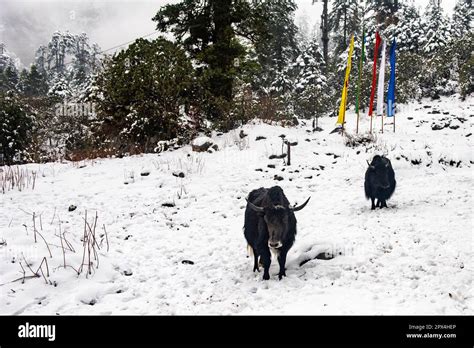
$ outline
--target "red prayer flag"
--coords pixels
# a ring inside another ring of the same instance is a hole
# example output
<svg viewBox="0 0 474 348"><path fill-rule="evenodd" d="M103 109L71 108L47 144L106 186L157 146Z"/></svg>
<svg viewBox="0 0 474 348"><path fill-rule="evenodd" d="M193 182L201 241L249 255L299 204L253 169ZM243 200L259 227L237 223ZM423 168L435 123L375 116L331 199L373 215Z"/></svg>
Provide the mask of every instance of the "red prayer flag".
<svg viewBox="0 0 474 348"><path fill-rule="evenodd" d="M373 75L373 76L371 92L369 110L369 116L372 116L375 93L376 84L377 66L378 53L381 42L381 38L377 31L376 36L376 41L374 53Z"/></svg>

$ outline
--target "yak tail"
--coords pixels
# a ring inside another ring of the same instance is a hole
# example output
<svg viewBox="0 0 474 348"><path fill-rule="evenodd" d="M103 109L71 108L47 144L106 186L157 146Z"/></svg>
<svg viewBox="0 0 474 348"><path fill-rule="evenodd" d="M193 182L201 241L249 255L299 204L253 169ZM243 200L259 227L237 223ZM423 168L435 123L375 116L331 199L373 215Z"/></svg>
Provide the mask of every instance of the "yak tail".
<svg viewBox="0 0 474 348"><path fill-rule="evenodd" d="M253 249L250 245L251 244L247 244L247 252L249 257L253 257L254 256Z"/></svg>

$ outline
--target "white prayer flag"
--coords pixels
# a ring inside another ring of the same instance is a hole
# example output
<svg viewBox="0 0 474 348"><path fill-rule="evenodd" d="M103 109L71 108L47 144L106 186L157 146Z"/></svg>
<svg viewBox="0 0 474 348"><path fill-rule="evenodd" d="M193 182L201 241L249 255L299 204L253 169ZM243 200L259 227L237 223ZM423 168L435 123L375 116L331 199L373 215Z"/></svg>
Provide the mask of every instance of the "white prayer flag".
<svg viewBox="0 0 474 348"><path fill-rule="evenodd" d="M383 115L384 105L384 81L385 71L386 49L386 41L384 40L383 42L381 60L380 66L378 83L377 104L377 115Z"/></svg>

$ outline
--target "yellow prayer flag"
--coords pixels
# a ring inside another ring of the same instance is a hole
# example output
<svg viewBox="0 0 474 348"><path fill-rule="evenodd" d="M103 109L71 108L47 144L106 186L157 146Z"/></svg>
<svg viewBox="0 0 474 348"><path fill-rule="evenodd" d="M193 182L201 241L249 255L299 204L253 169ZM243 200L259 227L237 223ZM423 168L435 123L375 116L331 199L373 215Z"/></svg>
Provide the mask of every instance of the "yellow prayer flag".
<svg viewBox="0 0 474 348"><path fill-rule="evenodd" d="M346 107L347 99L347 93L349 82L351 67L352 58L354 46L354 35L352 35L350 42L349 54L348 59L345 78L344 83L342 94L342 96L337 123L342 125L344 124Z"/></svg>

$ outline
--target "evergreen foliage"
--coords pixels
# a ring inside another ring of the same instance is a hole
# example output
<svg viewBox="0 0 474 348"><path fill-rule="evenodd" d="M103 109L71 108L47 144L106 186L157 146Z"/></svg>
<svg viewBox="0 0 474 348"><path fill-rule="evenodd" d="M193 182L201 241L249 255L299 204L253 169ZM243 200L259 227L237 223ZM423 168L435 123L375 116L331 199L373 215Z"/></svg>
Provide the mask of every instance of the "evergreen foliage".
<svg viewBox="0 0 474 348"><path fill-rule="evenodd" d="M444 14L442 7L436 4L434 0L431 0L425 12L422 23L425 32L420 41L423 53L427 55L433 55L448 44L450 40L450 23L448 19Z"/></svg>
<svg viewBox="0 0 474 348"><path fill-rule="evenodd" d="M472 0L458 0L454 8L453 19L452 17L451 34L456 38L460 38L472 32L472 19L473 15Z"/></svg>
<svg viewBox="0 0 474 348"><path fill-rule="evenodd" d="M28 149L32 142L32 135L35 123L35 117L31 110L18 99L12 91L0 94L0 154L6 164L28 160Z"/></svg>
<svg viewBox="0 0 474 348"><path fill-rule="evenodd" d="M189 111L194 95L194 82L192 66L184 51L172 42L160 38L152 41L139 39L111 59L107 64L103 72L99 74L96 81L95 90L89 97L96 103L97 115L96 130L101 141L112 142L112 146L117 146L121 143L125 146L139 146L147 150L156 144L160 140L165 140L177 137L183 129L181 124L184 106Z"/></svg>
<svg viewBox="0 0 474 348"><path fill-rule="evenodd" d="M295 90L295 112L298 117L308 118L323 116L327 110L327 81L322 69L324 65L323 54L320 48L317 38L313 38L297 59L296 64L299 71L296 81Z"/></svg>

